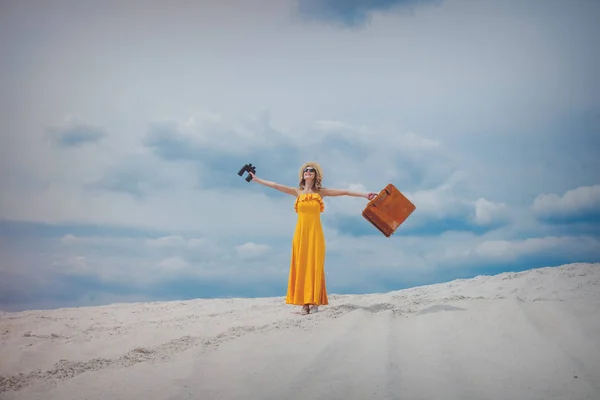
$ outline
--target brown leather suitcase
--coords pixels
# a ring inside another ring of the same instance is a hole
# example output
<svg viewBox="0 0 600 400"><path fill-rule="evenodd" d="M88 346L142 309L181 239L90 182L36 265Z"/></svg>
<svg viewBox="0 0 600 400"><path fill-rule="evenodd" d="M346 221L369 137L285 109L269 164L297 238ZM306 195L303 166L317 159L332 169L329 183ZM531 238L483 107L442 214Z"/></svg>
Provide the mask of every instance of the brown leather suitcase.
<svg viewBox="0 0 600 400"><path fill-rule="evenodd" d="M387 237L391 236L416 208L414 204L409 200L392 184L388 184L374 199L370 200L362 213L363 217L372 224Z"/></svg>

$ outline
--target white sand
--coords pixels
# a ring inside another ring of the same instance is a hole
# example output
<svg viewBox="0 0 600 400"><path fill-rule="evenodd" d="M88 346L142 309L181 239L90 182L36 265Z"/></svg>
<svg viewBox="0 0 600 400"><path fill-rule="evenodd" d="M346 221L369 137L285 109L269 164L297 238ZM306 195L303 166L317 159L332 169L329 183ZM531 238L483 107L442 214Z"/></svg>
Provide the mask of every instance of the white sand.
<svg viewBox="0 0 600 400"><path fill-rule="evenodd" d="M132 304L0 314L0 399L445 399L565 399L600 399L600 264L573 264L565 266L463 280L377 295L330 296L330 305L311 315L301 316L298 308L285 305L282 298L205 300Z"/></svg>

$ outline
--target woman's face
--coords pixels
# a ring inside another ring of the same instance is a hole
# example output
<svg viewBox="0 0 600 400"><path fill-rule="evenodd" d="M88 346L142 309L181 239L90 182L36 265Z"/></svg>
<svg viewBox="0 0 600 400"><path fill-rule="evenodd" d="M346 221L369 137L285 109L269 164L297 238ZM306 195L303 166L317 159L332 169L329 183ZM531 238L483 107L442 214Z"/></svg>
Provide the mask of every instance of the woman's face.
<svg viewBox="0 0 600 400"><path fill-rule="evenodd" d="M305 168L303 172L304 176L305 179L310 178L314 179L316 175L316 170L312 167L309 166Z"/></svg>

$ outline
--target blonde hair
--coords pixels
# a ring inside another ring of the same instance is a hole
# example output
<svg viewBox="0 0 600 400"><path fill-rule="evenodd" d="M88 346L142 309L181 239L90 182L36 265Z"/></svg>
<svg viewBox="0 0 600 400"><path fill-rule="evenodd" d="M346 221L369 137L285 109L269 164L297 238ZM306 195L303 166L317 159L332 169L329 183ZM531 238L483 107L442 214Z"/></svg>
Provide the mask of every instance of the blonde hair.
<svg viewBox="0 0 600 400"><path fill-rule="evenodd" d="M303 170L307 167L313 167L316 172L315 176L315 180L313 184L313 190L318 192L322 187L322 181L323 175L322 170L319 164L315 162L307 162L302 165L299 172L299 189L304 190L306 182L305 182Z"/></svg>

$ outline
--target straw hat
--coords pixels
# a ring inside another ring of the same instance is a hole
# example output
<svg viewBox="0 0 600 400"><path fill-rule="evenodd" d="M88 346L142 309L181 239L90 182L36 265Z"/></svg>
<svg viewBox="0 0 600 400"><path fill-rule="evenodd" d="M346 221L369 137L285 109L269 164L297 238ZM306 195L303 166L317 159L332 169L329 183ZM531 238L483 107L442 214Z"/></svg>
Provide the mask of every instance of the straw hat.
<svg viewBox="0 0 600 400"><path fill-rule="evenodd" d="M319 164L311 161L312 162L307 162L303 164L299 171L299 180L301 181L303 178L303 172L306 167L310 166L315 168L317 172L318 176L322 181L323 177L323 173L321 168Z"/></svg>

